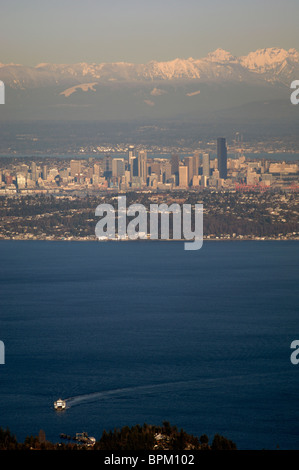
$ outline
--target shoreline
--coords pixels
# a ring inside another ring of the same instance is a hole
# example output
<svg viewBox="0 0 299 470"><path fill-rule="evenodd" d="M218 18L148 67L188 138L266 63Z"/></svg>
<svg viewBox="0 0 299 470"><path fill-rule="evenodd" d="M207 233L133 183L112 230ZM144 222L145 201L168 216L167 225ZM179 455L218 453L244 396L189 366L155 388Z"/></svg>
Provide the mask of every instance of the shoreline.
<svg viewBox="0 0 299 470"><path fill-rule="evenodd" d="M0 237L0 241L31 241L62 242L105 242L103 243L112 242L184 242L190 242L195 240L179 239L139 239L132 240L128 239L115 239L99 240L95 238L43 238L5 237ZM299 241L299 237L295 238L283 238L279 237L275 238L269 237L248 237L244 236L241 238L203 238L203 242L231 242L254 241Z"/></svg>

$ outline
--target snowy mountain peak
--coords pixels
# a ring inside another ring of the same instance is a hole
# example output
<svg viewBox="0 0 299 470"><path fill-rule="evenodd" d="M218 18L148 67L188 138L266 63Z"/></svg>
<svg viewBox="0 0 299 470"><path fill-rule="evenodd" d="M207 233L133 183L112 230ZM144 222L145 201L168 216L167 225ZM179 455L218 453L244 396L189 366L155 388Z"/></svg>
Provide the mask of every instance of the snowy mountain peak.
<svg viewBox="0 0 299 470"><path fill-rule="evenodd" d="M238 59L229 52L221 48L217 48L214 52L209 53L206 58L206 60L213 62L225 63L226 62L236 62L237 60Z"/></svg>
<svg viewBox="0 0 299 470"><path fill-rule="evenodd" d="M272 47L272 48L259 49L254 52L249 53L247 56L240 57L240 61L243 66L251 70L262 72L266 71L278 65L282 65L285 61L289 59L293 61L299 61L299 54L295 49L291 49L288 51L284 49Z"/></svg>

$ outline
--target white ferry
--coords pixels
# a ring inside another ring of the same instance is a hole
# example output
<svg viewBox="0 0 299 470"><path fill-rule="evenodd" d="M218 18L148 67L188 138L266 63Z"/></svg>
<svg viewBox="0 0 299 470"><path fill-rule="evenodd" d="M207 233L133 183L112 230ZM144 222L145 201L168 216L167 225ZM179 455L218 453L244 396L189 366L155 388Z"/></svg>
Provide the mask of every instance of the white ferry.
<svg viewBox="0 0 299 470"><path fill-rule="evenodd" d="M64 410L66 407L66 402L60 398L58 400L54 402L54 406L55 410Z"/></svg>

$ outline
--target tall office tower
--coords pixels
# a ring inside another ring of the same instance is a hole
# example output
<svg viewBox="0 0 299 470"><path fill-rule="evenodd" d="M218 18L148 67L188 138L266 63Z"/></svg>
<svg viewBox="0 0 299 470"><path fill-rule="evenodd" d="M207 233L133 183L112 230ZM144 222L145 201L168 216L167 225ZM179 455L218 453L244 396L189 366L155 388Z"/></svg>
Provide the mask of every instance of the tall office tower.
<svg viewBox="0 0 299 470"><path fill-rule="evenodd" d="M227 179L227 154L226 139L222 137L221 137L217 139L217 157L218 163L219 177L223 179Z"/></svg>
<svg viewBox="0 0 299 470"><path fill-rule="evenodd" d="M131 176L130 171L126 170L125 169L124 179L125 177L125 183L127 187L131 181Z"/></svg>
<svg viewBox="0 0 299 470"><path fill-rule="evenodd" d="M26 179L25 175L21 173L17 173L16 177L17 179L17 183L18 189L24 189L26 186Z"/></svg>
<svg viewBox="0 0 299 470"><path fill-rule="evenodd" d="M147 176L147 152L145 151L139 151L138 154L138 176L143 180L141 181L146 182Z"/></svg>
<svg viewBox="0 0 299 470"><path fill-rule="evenodd" d="M37 163L33 162L31 164L31 179L34 181L38 180L37 179L37 169L36 164Z"/></svg>
<svg viewBox="0 0 299 470"><path fill-rule="evenodd" d="M203 170L202 175L203 173L203 176L208 178L210 175L210 154L208 153L204 153L202 157Z"/></svg>
<svg viewBox="0 0 299 470"><path fill-rule="evenodd" d="M100 175L100 164L96 163L95 163L93 167L93 172L94 176L95 176L99 177Z"/></svg>
<svg viewBox="0 0 299 470"><path fill-rule="evenodd" d="M84 174L87 178L91 180L93 176L93 169L92 167L88 167L85 171Z"/></svg>
<svg viewBox="0 0 299 470"><path fill-rule="evenodd" d="M179 186L182 187L187 187L188 185L188 167L186 166L181 165L180 167L179 165Z"/></svg>
<svg viewBox="0 0 299 470"><path fill-rule="evenodd" d="M48 170L47 165L43 165L42 170L42 179L45 180L47 179Z"/></svg>
<svg viewBox="0 0 299 470"><path fill-rule="evenodd" d="M171 172L175 177L175 185L178 185L179 183L179 164L180 160L179 155L175 154L174 153L171 157L170 164L171 162Z"/></svg>
<svg viewBox="0 0 299 470"><path fill-rule="evenodd" d="M170 162L163 162L161 166L162 180L163 183L166 183L171 177L172 171Z"/></svg>
<svg viewBox="0 0 299 470"><path fill-rule="evenodd" d="M193 157L193 175L197 176L199 173L200 160L200 156L198 151L195 151Z"/></svg>
<svg viewBox="0 0 299 470"><path fill-rule="evenodd" d="M150 164L149 168L149 172L150 174L155 173L153 174L159 175L161 171L161 162L154 159Z"/></svg>
<svg viewBox="0 0 299 470"><path fill-rule="evenodd" d="M22 164L21 167L21 174L22 172L25 176L27 180L28 174L28 169L29 169L28 165L24 164Z"/></svg>
<svg viewBox="0 0 299 470"><path fill-rule="evenodd" d="M81 171L81 161L79 160L71 160L70 165L71 177L75 177L80 175Z"/></svg>
<svg viewBox="0 0 299 470"><path fill-rule="evenodd" d="M135 156L135 150L134 146L129 146L128 151L128 158L129 170L131 167L132 163Z"/></svg>
<svg viewBox="0 0 299 470"><path fill-rule="evenodd" d="M112 176L115 177L121 177L125 175L125 162L123 158L114 158L112 161Z"/></svg>
<svg viewBox="0 0 299 470"><path fill-rule="evenodd" d="M133 177L138 176L138 159L137 157L133 157L131 160L130 169L130 175L131 181Z"/></svg>
<svg viewBox="0 0 299 470"><path fill-rule="evenodd" d="M185 165L187 166L188 170L188 185L192 184L193 174L193 157L189 156L190 157L185 157Z"/></svg>
<svg viewBox="0 0 299 470"><path fill-rule="evenodd" d="M268 160L264 160L263 163L264 171L267 172L269 171L270 165L270 161ZM244 158L245 160L245 157Z"/></svg>
<svg viewBox="0 0 299 470"><path fill-rule="evenodd" d="M110 178L112 175L112 157L110 156L105 156L104 159L104 176Z"/></svg>
<svg viewBox="0 0 299 470"><path fill-rule="evenodd" d="M171 162L171 170L174 175L178 174L179 170L179 162L180 160L179 155L175 154L174 153L171 157L170 164Z"/></svg>

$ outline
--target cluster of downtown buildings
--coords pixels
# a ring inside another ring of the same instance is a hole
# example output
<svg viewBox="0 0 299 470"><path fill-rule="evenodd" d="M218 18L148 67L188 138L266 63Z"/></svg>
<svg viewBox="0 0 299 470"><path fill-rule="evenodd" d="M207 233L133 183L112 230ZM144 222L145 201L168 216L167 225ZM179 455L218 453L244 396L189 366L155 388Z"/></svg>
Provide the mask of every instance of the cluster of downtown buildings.
<svg viewBox="0 0 299 470"><path fill-rule="evenodd" d="M84 159L56 160L47 164L34 161L27 163L22 162L12 167L0 169L0 194L43 192L54 192L77 190L107 190L112 189L121 191L146 189L151 190L164 190L196 188L227 189L235 189L238 184L257 187L286 186L292 177L296 183L299 169L298 163L272 162L268 160L248 160L241 154L234 158L228 158L226 139L220 136L217 140L217 157L212 159L210 153L196 151L191 155L181 158L178 154L174 154L169 158L149 158L146 150L137 150L129 145L126 156L113 158L109 155L101 157L92 157Z"/></svg>

